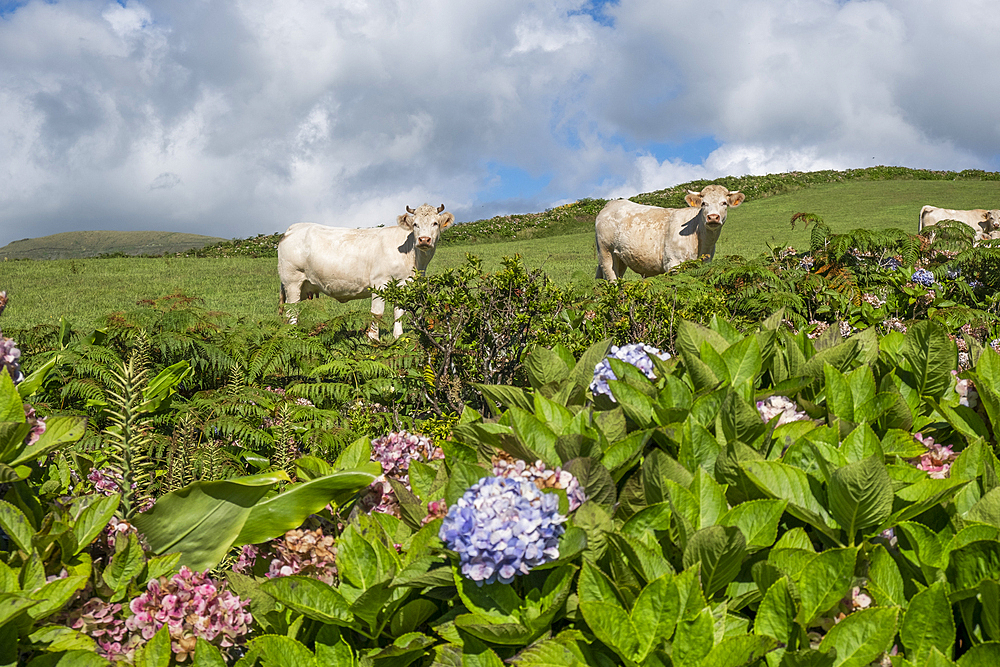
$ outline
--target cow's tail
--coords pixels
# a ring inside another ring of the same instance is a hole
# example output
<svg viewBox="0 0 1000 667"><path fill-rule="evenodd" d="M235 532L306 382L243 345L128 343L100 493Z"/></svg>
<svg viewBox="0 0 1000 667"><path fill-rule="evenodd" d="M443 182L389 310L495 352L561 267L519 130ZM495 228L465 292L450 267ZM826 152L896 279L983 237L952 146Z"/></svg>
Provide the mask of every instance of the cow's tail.
<svg viewBox="0 0 1000 667"><path fill-rule="evenodd" d="M603 271L601 260L601 250L598 235L595 228L595 244L597 264L595 279L602 279L605 277Z"/></svg>
<svg viewBox="0 0 1000 667"><path fill-rule="evenodd" d="M286 293L285 286L281 282L279 290L279 316L283 316L285 303L286 303Z"/></svg>

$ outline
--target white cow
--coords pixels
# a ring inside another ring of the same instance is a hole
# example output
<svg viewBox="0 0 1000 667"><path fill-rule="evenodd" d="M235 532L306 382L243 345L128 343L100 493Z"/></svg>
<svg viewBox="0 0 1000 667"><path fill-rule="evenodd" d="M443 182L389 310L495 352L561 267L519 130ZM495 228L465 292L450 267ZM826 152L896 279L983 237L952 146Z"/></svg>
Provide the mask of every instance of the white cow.
<svg viewBox="0 0 1000 667"><path fill-rule="evenodd" d="M595 227L598 261L596 277L614 281L628 268L645 277L662 274L680 263L707 255L709 259L714 257L716 243L726 220L728 208L737 206L744 201L745 195L718 185L708 185L700 192L688 191L685 200L691 208L673 209L637 204L627 200L615 200L608 203L596 217Z"/></svg>
<svg viewBox="0 0 1000 667"><path fill-rule="evenodd" d="M920 212L918 224L918 232L929 226L933 226L944 220L954 220L967 224L976 234L976 238L980 238L980 234L989 234L996 230L1000 230L1000 210L989 210L981 209L963 210L947 209L924 205Z"/></svg>
<svg viewBox="0 0 1000 667"><path fill-rule="evenodd" d="M426 269L434 254L440 231L454 221L453 213L443 213L444 204L438 208L425 204L414 210L407 206L407 213L399 216L396 227L360 229L333 228L313 223L299 223L289 226L278 245L278 272L281 283L279 314L284 312L284 306L322 293L343 302L372 296L371 312L375 318L368 331L368 336L376 340L379 336L379 321L386 307L382 298L372 295L372 288L381 288L394 279L404 282ZM401 316L403 311L395 307L393 333L396 338L402 334Z"/></svg>

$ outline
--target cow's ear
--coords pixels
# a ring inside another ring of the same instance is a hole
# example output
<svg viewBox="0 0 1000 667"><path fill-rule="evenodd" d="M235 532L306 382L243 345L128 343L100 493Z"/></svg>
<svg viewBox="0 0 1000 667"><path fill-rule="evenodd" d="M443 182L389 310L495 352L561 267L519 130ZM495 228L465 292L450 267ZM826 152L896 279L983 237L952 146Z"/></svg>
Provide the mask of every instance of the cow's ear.
<svg viewBox="0 0 1000 667"><path fill-rule="evenodd" d="M440 228L445 228L454 222L454 215L450 212L438 216Z"/></svg>
<svg viewBox="0 0 1000 667"><path fill-rule="evenodd" d="M413 222L407 214L402 214L397 217L397 224L401 227L412 231L413 227Z"/></svg>
<svg viewBox="0 0 1000 667"><path fill-rule="evenodd" d="M739 206L745 199L745 195L738 191L733 192L728 192L727 198L729 205L733 207Z"/></svg>
<svg viewBox="0 0 1000 667"><path fill-rule="evenodd" d="M702 203L702 199L701 194L689 191L689 192L685 197L685 201L692 207L700 207Z"/></svg>

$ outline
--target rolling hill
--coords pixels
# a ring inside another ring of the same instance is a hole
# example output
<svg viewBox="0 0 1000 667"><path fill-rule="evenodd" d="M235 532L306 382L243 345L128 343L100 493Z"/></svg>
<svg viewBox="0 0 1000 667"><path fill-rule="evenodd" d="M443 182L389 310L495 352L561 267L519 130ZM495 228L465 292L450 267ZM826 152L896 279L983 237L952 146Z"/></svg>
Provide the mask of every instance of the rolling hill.
<svg viewBox="0 0 1000 667"><path fill-rule="evenodd" d="M62 233L43 237L18 240L0 248L0 259L32 259L41 260L64 259L78 259L110 254L137 255L155 255L182 252L203 247L225 241L221 238L185 233L149 231L81 231Z"/></svg>

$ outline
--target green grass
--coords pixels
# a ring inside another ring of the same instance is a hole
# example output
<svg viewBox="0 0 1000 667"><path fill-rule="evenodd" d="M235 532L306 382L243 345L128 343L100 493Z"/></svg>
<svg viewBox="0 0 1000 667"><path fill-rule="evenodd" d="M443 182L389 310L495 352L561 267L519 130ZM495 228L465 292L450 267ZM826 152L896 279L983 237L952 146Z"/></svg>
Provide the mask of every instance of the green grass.
<svg viewBox="0 0 1000 667"><path fill-rule="evenodd" d="M63 314L80 329L97 326L108 313L134 308L139 301L179 292L203 299L206 308L253 320L277 315L278 286L275 258L236 257L232 258L133 258L0 262L0 290L7 290L11 302L0 320L0 327L9 332L42 324L56 324ZM811 185L752 200L732 210L717 248L717 254L751 257L786 244L805 250L811 232L800 225L792 231L789 220L797 212L817 213L837 233L860 227L881 229L896 227L915 234L919 210L925 203L950 208L1000 208L1000 182L987 180L851 180ZM475 244L447 244L440 246L429 270L431 274L462 265L468 252L479 255L488 271L499 267L501 258L520 253L527 268L542 268L555 282L590 288L596 267L592 218L583 219L570 207L559 236L546 236L551 230L519 230L514 240ZM344 304L324 297L307 303L305 307L329 315L369 310L368 299Z"/></svg>

